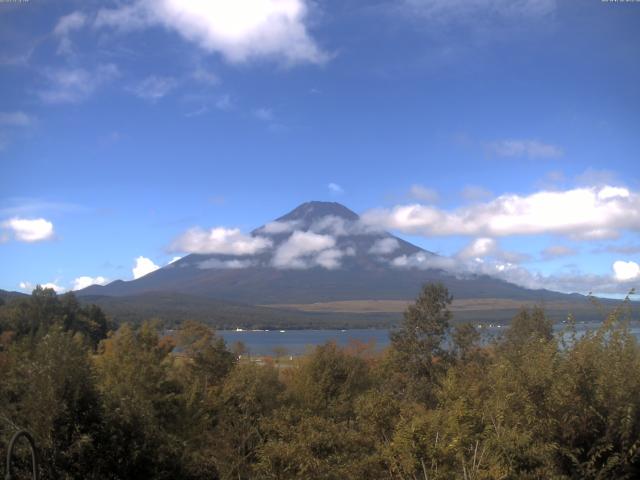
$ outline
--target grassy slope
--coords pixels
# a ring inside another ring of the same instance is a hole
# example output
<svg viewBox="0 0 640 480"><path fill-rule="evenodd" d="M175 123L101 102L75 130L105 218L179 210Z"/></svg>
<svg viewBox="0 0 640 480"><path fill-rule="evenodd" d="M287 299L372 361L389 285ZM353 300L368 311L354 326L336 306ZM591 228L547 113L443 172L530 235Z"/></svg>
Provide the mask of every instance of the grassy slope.
<svg viewBox="0 0 640 480"><path fill-rule="evenodd" d="M146 319L155 318L162 320L166 325L175 325L185 320L194 320L209 324L219 329L251 328L359 328L393 326L401 316L396 313L374 313L370 314L329 312L305 312L232 303L181 294L172 294L158 292L126 297L86 296L79 299L84 303L96 303L118 322L138 323Z"/></svg>
<svg viewBox="0 0 640 480"><path fill-rule="evenodd" d="M197 320L211 325L218 329L249 328L352 328L387 327L395 325L401 319L402 311L411 301L376 301L366 300L318 303L256 306L226 302L188 295L154 292L128 297L108 297L96 296L82 297L81 302L98 304L117 321L136 323L149 318L158 318L168 325L175 325L187 319ZM452 307L455 321L468 321L480 323L507 323L523 305L532 306L534 302L498 299L467 299L455 301ZM563 321L571 312L580 321L597 321L603 319L607 311L621 302L601 300L601 308L596 308L586 298L569 301L547 302L542 304L550 317L555 321Z"/></svg>

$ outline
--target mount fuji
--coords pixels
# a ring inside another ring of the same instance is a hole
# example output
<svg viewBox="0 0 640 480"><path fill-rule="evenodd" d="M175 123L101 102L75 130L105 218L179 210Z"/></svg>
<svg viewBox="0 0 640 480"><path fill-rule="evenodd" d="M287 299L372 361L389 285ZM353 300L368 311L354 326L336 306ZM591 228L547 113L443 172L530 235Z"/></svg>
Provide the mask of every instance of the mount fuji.
<svg viewBox="0 0 640 480"><path fill-rule="evenodd" d="M357 214L339 203L313 201L302 204L287 214L244 235L237 232L213 231L191 231L177 242L195 252L136 280L126 281L118 280L104 286L94 285L76 292L79 297L96 302L119 312L137 305L154 305L152 313L177 319L180 313L189 316L197 306L198 317L216 316L215 312L225 311L225 321L233 321L234 311L241 317L287 318L295 324L295 315L341 314L345 318L355 315L397 314L420 290L424 283L437 281L445 283L466 317L475 313L478 318L496 318L496 311L512 313L522 304L543 303L554 308L563 315L588 303L585 296L542 290L531 290L488 275L453 273L442 267L441 257L384 231L367 226Z"/></svg>

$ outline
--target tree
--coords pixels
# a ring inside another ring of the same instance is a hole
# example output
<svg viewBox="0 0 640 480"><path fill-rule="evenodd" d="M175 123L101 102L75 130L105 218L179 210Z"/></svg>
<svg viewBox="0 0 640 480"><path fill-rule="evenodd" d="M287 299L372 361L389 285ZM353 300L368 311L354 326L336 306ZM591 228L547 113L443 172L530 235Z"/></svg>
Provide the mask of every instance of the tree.
<svg viewBox="0 0 640 480"><path fill-rule="evenodd" d="M78 332L85 336L93 348L97 346L100 340L106 338L108 331L112 329L112 325L99 307L94 305L82 306L72 292L58 297L54 290L37 286L30 297L14 299L6 305L0 309L0 330L13 331L17 339L28 335L35 341L45 335L54 324L62 327L64 331Z"/></svg>
<svg viewBox="0 0 640 480"><path fill-rule="evenodd" d="M280 366L280 363L281 359L287 355L288 351L286 347L282 346L277 346L273 348L273 351L275 358L276 365Z"/></svg>
<svg viewBox="0 0 640 480"><path fill-rule="evenodd" d="M352 480L389 478L384 465L376 451L374 438L364 435L352 422L340 421L322 416L304 413L289 409L280 409L263 422L267 440L258 449L258 461L254 468L255 474L252 478L258 478L267 480L295 480L299 479L318 480Z"/></svg>
<svg viewBox="0 0 640 480"><path fill-rule="evenodd" d="M540 342L546 343L553 340L553 322L547 318L543 308L536 306L530 311L523 307L518 314L513 318L501 344L501 348L505 351L509 351L516 355L522 348L531 343Z"/></svg>
<svg viewBox="0 0 640 480"><path fill-rule="evenodd" d="M552 414L553 422L547 433L558 447L558 464L561 471L567 475L587 479L606 479L640 478L640 390L640 347L636 338L629 330L627 324L619 319L620 311L616 311L596 330L575 339L562 354L554 376L554 386L549 393L553 395Z"/></svg>
<svg viewBox="0 0 640 480"><path fill-rule="evenodd" d="M179 435L185 415L185 408L181 385L172 375L174 359L171 355L173 344L160 338L153 324L145 322L137 331L125 324L108 339L103 342L100 354L94 360L106 423L106 431L109 442L99 459L114 478L148 478L161 479L182 478L184 473L180 459L183 453L184 444Z"/></svg>
<svg viewBox="0 0 640 480"><path fill-rule="evenodd" d="M407 308L404 313L404 318L399 330L391 334L390 370L396 388L410 397L420 401L428 403L433 402L434 398L433 390L445 370L449 355L447 351L443 349L443 343L449 330L449 323L451 319L451 314L448 307L453 300L446 288L440 283L425 285L415 303Z"/></svg>
<svg viewBox="0 0 640 480"><path fill-rule="evenodd" d="M237 341L232 344L231 350L234 354L238 360L244 355L248 352L248 348L247 348L245 343L241 341Z"/></svg>
<svg viewBox="0 0 640 480"><path fill-rule="evenodd" d="M313 353L304 358L298 368L288 372L291 376L288 385L288 393L294 404L299 408L310 413L340 419L348 418L353 415L354 400L370 386L369 368L365 360L348 354L333 342L329 342L316 348Z"/></svg>
<svg viewBox="0 0 640 480"><path fill-rule="evenodd" d="M472 354L478 350L479 342L481 337L480 334L471 323L464 323L466 324L456 325L452 334L453 350L458 360L465 362L472 356Z"/></svg>
<svg viewBox="0 0 640 480"><path fill-rule="evenodd" d="M256 461L257 451L265 438L261 423L280 403L280 395L284 386L278 381L278 373L273 367L250 364L241 364L236 366L225 380L218 398L217 405L218 416L216 425L211 433L212 437L208 453L214 464L221 479L251 479L253 465Z"/></svg>
<svg viewBox="0 0 640 480"><path fill-rule="evenodd" d="M185 368L192 384L196 383L206 390L209 386L219 384L232 368L236 360L235 356L227 350L224 340L216 335L210 327L193 321L186 321L177 333L177 345L184 353L187 360Z"/></svg>
<svg viewBox="0 0 640 480"><path fill-rule="evenodd" d="M33 348L30 339L25 338L11 347L0 383L0 418L12 425L13 429L0 436L5 443L16 428L24 428L30 431L34 436L40 452L44 478L67 478L88 479L100 477L95 458L101 447L101 410L89 359L89 348L82 336L76 333L66 332L59 325L51 328Z"/></svg>

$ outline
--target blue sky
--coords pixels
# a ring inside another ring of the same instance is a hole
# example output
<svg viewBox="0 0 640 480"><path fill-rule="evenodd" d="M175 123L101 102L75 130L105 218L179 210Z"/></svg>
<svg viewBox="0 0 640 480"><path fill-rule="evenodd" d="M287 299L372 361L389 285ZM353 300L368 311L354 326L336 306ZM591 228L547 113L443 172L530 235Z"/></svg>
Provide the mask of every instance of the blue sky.
<svg viewBox="0 0 640 480"><path fill-rule="evenodd" d="M171 251L173 241L194 227L236 229L245 233L309 200L337 200L373 222L471 269L489 272L528 286L622 295L640 279L640 167L640 2L525 0L419 0L357 1L261 0L194 2L136 0L113 2L33 0L21 3L0 3L0 289L28 291L36 282L69 289L89 283L132 278L136 261L141 274L189 251Z"/></svg>

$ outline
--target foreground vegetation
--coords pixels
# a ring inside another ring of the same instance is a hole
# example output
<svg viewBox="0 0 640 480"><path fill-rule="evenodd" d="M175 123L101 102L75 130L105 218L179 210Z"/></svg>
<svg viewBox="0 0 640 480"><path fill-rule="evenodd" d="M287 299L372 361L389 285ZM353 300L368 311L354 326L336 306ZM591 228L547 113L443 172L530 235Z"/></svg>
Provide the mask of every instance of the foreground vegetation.
<svg viewBox="0 0 640 480"><path fill-rule="evenodd" d="M98 307L81 307L71 294L59 297L51 290L36 289L28 299L14 299L0 308L0 459L10 437L20 427L32 432L40 449L43 479L469 479L640 479L640 347L626 327L624 307L609 314L598 330L578 338L570 319L563 337L553 337L551 323L540 308L520 311L504 337L484 346L471 324L450 328L449 295L442 285L427 285L415 303L406 310L401 327L393 336L390 348L380 355L364 344L342 349L333 344L322 345L287 369L241 362L207 326L186 321L175 337L162 337L152 322L135 329L125 324L116 330Z"/></svg>

